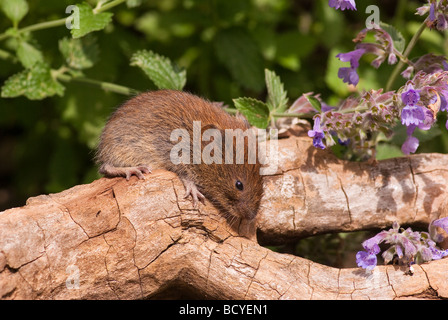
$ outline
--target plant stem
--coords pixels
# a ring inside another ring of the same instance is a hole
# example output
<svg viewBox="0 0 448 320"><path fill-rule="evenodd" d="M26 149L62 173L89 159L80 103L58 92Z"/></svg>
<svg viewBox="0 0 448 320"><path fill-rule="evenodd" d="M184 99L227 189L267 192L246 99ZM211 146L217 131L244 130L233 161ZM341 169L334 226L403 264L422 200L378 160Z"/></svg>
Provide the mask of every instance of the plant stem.
<svg viewBox="0 0 448 320"><path fill-rule="evenodd" d="M424 22L423 22L416 33L414 35L410 41L403 54L403 56L406 60L414 47L426 27L426 23ZM390 91L394 82L401 70L405 63L401 58L400 60L393 71L387 83L385 91Z"/></svg>
<svg viewBox="0 0 448 320"><path fill-rule="evenodd" d="M61 19L50 21L40 23L36 24L20 29L17 30L16 34L44 29L60 26L65 24L66 18L62 18L64 19ZM13 35L8 33L2 33L4 34L0 34L0 41L9 37Z"/></svg>
<svg viewBox="0 0 448 320"><path fill-rule="evenodd" d="M116 0L109 2L97 9L95 9L93 10L95 14L100 13L116 6L126 1L127 0Z"/></svg>
<svg viewBox="0 0 448 320"><path fill-rule="evenodd" d="M103 90L117 93L130 96L135 95L140 93L139 91L132 88L127 87L107 82L100 81L87 78L72 77L66 74L60 74L56 73L55 76L57 79L66 82L78 82L91 85L93 86L102 88Z"/></svg>
<svg viewBox="0 0 448 320"><path fill-rule="evenodd" d="M40 23L32 25L19 29L17 29L15 34L21 34L21 33L34 31L55 27L65 25L66 19L68 18L61 18L61 19L50 21ZM126 1L127 0L114 0L95 10L93 10L95 14L100 13L107 10L112 8ZM0 41L12 36L12 34L10 33L4 33L0 34Z"/></svg>
<svg viewBox="0 0 448 320"><path fill-rule="evenodd" d="M273 113L270 115L274 118L291 117L297 118L295 117L302 118L311 118L316 114L314 113ZM226 108L224 109L227 113L231 114L235 114L239 111L237 109L233 108Z"/></svg>

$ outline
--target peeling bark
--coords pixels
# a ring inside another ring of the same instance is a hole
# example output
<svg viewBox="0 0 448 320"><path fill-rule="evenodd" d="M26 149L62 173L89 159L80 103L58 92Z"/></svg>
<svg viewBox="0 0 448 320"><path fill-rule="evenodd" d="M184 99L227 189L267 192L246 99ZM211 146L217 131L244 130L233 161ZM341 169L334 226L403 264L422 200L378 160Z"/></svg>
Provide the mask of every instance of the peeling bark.
<svg viewBox="0 0 448 320"><path fill-rule="evenodd" d="M446 279L448 258L414 267L414 276L406 275L404 270L394 266L379 266L370 274L359 268L341 269L329 267L292 255L276 253L258 244L275 244L299 239L313 234L383 228L397 221L402 225L427 225L430 220L447 215L446 189L448 156L436 154L416 155L404 158L381 161L375 165L340 161L327 152L314 149L308 138L300 134L279 141L280 163L278 172L265 178L265 194L258 220L252 224L239 220L230 225L209 202L195 210L189 199L183 199L183 185L173 173L156 170L143 181L133 177L129 182L122 178L102 179L58 193L30 198L25 206L0 212L0 297L4 299L136 299L179 298L254 299L361 299L448 298L448 283Z"/></svg>

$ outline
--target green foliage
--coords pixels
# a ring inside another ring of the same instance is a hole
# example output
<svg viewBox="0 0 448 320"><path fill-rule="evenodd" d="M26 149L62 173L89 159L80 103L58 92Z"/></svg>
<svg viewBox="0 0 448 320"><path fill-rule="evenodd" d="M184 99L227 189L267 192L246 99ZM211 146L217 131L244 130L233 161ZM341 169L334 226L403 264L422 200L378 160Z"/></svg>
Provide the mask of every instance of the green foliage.
<svg viewBox="0 0 448 320"><path fill-rule="evenodd" d="M214 43L217 56L231 74L233 78L237 83L245 88L257 91L261 91L263 84L263 60L255 42L245 30L238 27L230 29L224 29L217 34Z"/></svg>
<svg viewBox="0 0 448 320"><path fill-rule="evenodd" d="M272 70L265 69L265 80L268 93L267 102L265 103L253 98L241 98L233 99L236 108L248 119L249 123L259 128L266 128L269 124L275 113L280 113L285 111L288 106L287 92L284 90L284 86L279 77Z"/></svg>
<svg viewBox="0 0 448 320"><path fill-rule="evenodd" d="M259 128L266 128L269 123L269 110L268 106L264 103L256 99L252 98L238 98L234 100L235 106L248 120L251 124Z"/></svg>
<svg viewBox="0 0 448 320"><path fill-rule="evenodd" d="M280 77L275 74L276 73L265 68L265 80L267 88L268 96L267 105L270 111L275 111L280 113L285 111L288 107L288 102L287 93L284 88L284 86L280 79Z"/></svg>
<svg viewBox="0 0 448 320"><path fill-rule="evenodd" d="M30 69L31 68L38 62L43 62L43 56L41 52L32 45L25 41L20 41L18 45L18 47L16 51L17 57L22 64L26 69Z"/></svg>
<svg viewBox="0 0 448 320"><path fill-rule="evenodd" d="M140 67L159 89L165 89L182 90L186 83L186 70L181 70L175 65L173 65L170 59L159 55L151 51L142 50L135 53L131 59L131 65Z"/></svg>
<svg viewBox="0 0 448 320"><path fill-rule="evenodd" d="M36 62L32 67L12 76L7 80L2 88L1 97L4 98L10 98L22 95L31 100L39 100L56 95L62 96L64 92L64 88L58 81L53 78L49 67L46 63L40 62Z"/></svg>
<svg viewBox="0 0 448 320"><path fill-rule="evenodd" d="M386 7L379 1L358 2L357 14L337 11L328 6L328 0L304 1L282 0L165 0L161 1L123 0L77 0L0 0L0 76L1 80L0 121L0 158L5 159L0 167L0 195L8 194L0 199L0 209L23 204L27 197L46 192L57 192L80 183L87 183L98 177L92 159L95 146L104 123L113 110L136 92L161 88L185 89L214 101L222 101L237 108L260 127L267 127L274 114L281 113L302 94L309 92L320 93L325 102L332 103L355 92L337 77L337 69L343 65L334 55L352 50L352 40L357 30L363 29L365 6L376 3L381 9L381 21L397 20L392 23L406 40L416 29L414 11L419 2L411 1L397 13L394 1ZM429 51L446 55L444 35L436 32L424 31L421 46L415 48L415 57ZM366 61L361 61L360 79L368 79L369 83L359 83L360 90L381 84L390 73L386 65L382 72L373 72ZM438 136L429 138L424 144L444 153L448 147L445 129ZM65 25L67 17L75 22L74 12L65 14L68 5L77 5L79 9L79 29L67 29ZM380 144L395 145L395 140L382 140ZM315 109L320 106L310 99Z"/></svg>
<svg viewBox="0 0 448 320"><path fill-rule="evenodd" d="M82 37L91 32L101 30L105 28L110 22L112 18L113 14L109 12L99 13L95 13L88 3L84 3L77 5L79 12L79 28L72 28L71 31L73 38L78 38Z"/></svg>
<svg viewBox="0 0 448 320"><path fill-rule="evenodd" d="M88 36L81 39L71 39L67 37L62 38L58 43L59 49L63 56L68 67L75 69L86 69L92 67L98 59L99 49L95 37L90 37Z"/></svg>
<svg viewBox="0 0 448 320"><path fill-rule="evenodd" d="M29 9L28 4L26 0L1 0L0 3L1 8L9 20L11 20L14 26L17 26L18 24L24 17L27 14Z"/></svg>

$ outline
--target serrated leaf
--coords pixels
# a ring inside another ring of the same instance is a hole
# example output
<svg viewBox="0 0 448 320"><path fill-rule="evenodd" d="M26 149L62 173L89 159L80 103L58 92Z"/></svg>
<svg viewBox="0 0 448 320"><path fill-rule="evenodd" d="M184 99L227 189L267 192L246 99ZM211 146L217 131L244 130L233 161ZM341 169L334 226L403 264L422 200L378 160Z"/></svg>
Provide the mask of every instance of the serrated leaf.
<svg viewBox="0 0 448 320"><path fill-rule="evenodd" d="M131 59L131 66L136 66L140 67L159 89L165 89L182 90L186 83L186 70L179 70L179 68L173 64L169 58L157 54L151 51L142 50L135 53Z"/></svg>
<svg viewBox="0 0 448 320"><path fill-rule="evenodd" d="M215 50L218 57L230 73L235 81L244 87L258 92L262 90L264 85L263 80L263 60L259 49L257 45L250 35L243 29L239 28L232 28L230 29L220 31L216 36L214 40Z"/></svg>
<svg viewBox="0 0 448 320"><path fill-rule="evenodd" d="M13 23L15 27L16 27L18 23L19 23L28 12L29 7L27 1L23 0L0 0L0 5L2 10L5 14Z"/></svg>
<svg viewBox="0 0 448 320"><path fill-rule="evenodd" d="M267 105L270 111L281 112L285 111L288 103L287 92L285 91L283 83L281 81L280 77L276 75L274 71L271 71L265 68L265 80L267 88L268 94Z"/></svg>
<svg viewBox="0 0 448 320"><path fill-rule="evenodd" d="M269 115L270 115L268 106L263 102L253 98L242 97L242 98L233 99L236 108L246 117L250 124L255 126L259 128L266 128L269 123Z"/></svg>
<svg viewBox="0 0 448 320"><path fill-rule="evenodd" d="M43 56L41 52L33 46L25 41L21 41L18 46L17 49L16 53L19 60L25 68L31 68L35 63L44 61L43 60Z"/></svg>
<svg viewBox="0 0 448 320"><path fill-rule="evenodd" d="M27 69L8 78L5 82L1 90L1 97L8 98L16 97L22 95L26 96L29 100L40 100L56 94L62 96L65 88L52 77L50 68L45 62L36 62L31 69Z"/></svg>
<svg viewBox="0 0 448 320"><path fill-rule="evenodd" d="M59 48L65 59L68 66L75 69L84 69L92 67L97 60L99 51L98 46L94 37L89 35L81 39L76 39L64 38L59 41Z"/></svg>
<svg viewBox="0 0 448 320"><path fill-rule="evenodd" d="M405 47L405 43L406 43L405 39L401 33L394 26L387 24L383 22L380 22L380 27L388 33L391 37L392 38L395 49L402 53Z"/></svg>
<svg viewBox="0 0 448 320"><path fill-rule="evenodd" d="M78 4L77 7L79 11L73 14L79 14L79 28L75 27L71 29L71 33L73 38L79 38L91 32L101 30L105 28L110 22L113 14L109 12L104 12L95 14L89 4L83 2L82 4Z"/></svg>

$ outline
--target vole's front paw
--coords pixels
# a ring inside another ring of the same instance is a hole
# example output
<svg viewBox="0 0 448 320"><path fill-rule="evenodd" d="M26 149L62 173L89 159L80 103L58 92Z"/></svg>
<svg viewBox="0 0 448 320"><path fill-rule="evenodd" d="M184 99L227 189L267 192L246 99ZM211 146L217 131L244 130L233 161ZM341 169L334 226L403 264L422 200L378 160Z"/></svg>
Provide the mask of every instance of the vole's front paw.
<svg viewBox="0 0 448 320"><path fill-rule="evenodd" d="M196 185L192 181L188 180L183 180L186 191L184 197L185 198L186 198L190 195L192 196L193 200L193 205L196 209L198 205L199 200L200 201L204 204L205 204L205 196L198 190Z"/></svg>

